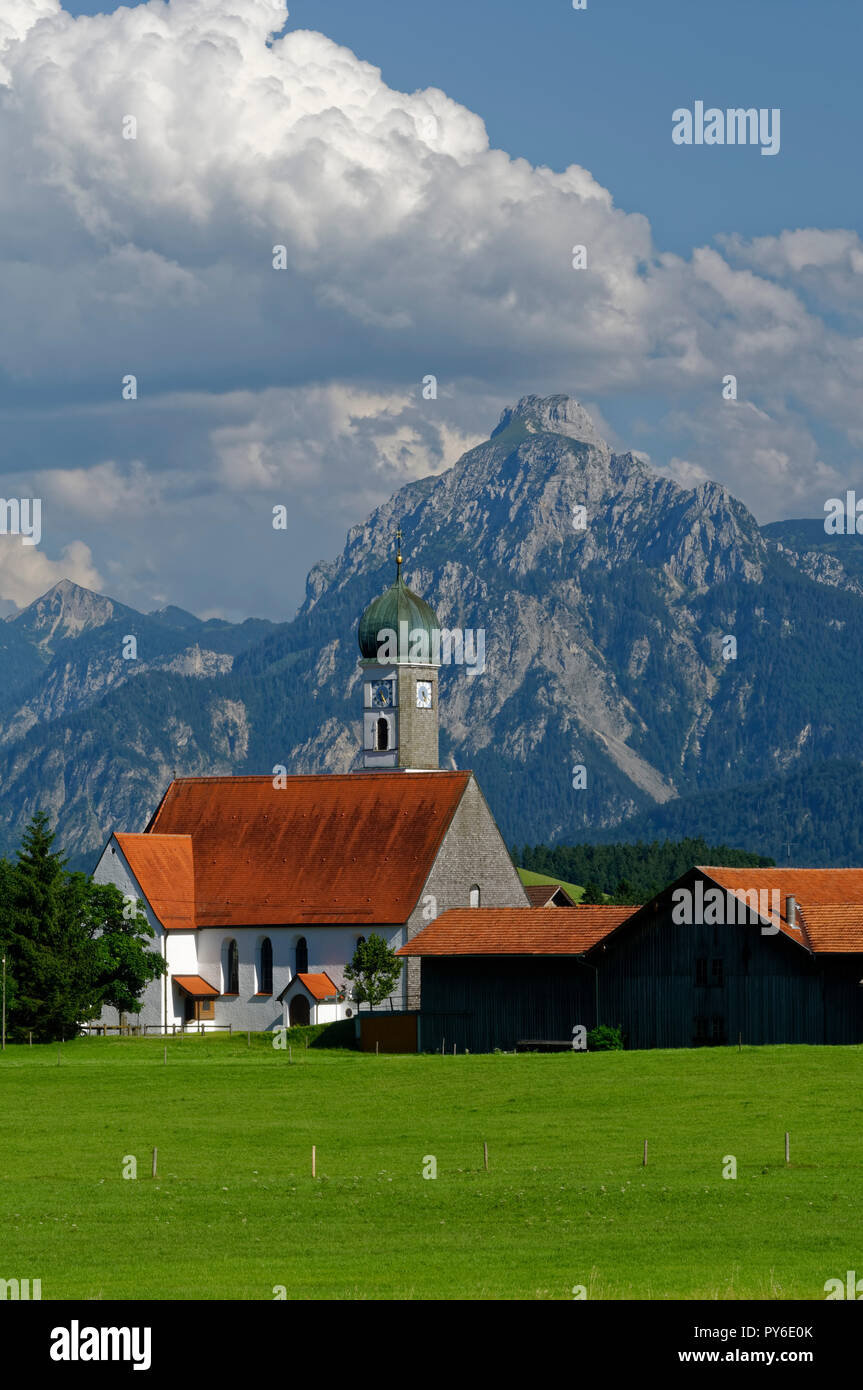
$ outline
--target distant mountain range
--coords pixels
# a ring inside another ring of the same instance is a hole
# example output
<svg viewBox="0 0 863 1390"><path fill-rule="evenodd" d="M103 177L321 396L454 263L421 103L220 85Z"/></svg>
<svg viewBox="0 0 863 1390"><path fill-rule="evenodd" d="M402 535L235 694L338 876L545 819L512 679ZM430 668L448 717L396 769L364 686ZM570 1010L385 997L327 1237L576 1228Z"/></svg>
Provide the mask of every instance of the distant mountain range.
<svg viewBox="0 0 863 1390"><path fill-rule="evenodd" d="M859 684L863 639L863 536L827 536L821 520L777 522L761 528L743 504L716 483L685 489L631 453L615 454L599 436L585 410L569 397L526 397L503 415L492 436L443 474L408 484L349 534L341 556L310 571L305 602L292 622L204 622L174 607L146 615L64 581L0 625L0 852L10 852L34 809L48 809L73 863L89 867L111 828L142 829L173 774L346 770L356 767L360 742L357 620L369 601L393 580L394 531L402 526L406 582L433 605L443 626L485 631L485 671L473 676L454 665L441 674L442 763L474 768L509 844L696 836L800 864L863 864L863 725ZM122 656L127 637L136 638L137 658ZM572 786L577 765L585 767L583 790Z"/></svg>

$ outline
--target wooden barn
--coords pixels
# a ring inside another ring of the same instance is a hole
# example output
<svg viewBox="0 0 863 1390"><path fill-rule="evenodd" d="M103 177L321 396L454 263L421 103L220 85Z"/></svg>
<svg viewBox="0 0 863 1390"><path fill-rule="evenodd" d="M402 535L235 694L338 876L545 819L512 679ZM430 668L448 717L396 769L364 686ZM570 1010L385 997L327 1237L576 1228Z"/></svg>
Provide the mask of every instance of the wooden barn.
<svg viewBox="0 0 863 1390"><path fill-rule="evenodd" d="M589 964L588 950L620 926L632 914L632 907L594 906L554 912L545 907L498 909L490 908L454 909L442 914L396 954L418 956L421 960L422 1008L420 1018L420 1051L434 1051L455 1046L460 1051L482 1052L513 1048L523 1040L567 1040L577 1025L594 1026L597 970Z"/></svg>
<svg viewBox="0 0 863 1390"><path fill-rule="evenodd" d="M609 1024L622 1027L627 1048L641 1048L773 1043L863 1044L863 870L739 869L697 866L639 908L588 907L553 913L543 910L454 910L442 915L401 950L422 960L422 1050L437 1050L443 1039L474 1051L512 1048L527 1040L567 1040L577 1025Z"/></svg>

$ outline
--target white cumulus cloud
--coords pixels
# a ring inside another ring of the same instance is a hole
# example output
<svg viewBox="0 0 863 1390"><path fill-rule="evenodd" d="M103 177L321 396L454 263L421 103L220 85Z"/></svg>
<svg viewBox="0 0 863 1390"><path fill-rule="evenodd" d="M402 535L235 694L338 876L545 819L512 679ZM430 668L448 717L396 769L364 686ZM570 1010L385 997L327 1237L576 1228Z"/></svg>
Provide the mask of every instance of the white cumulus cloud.
<svg viewBox="0 0 863 1390"><path fill-rule="evenodd" d="M288 12L278 0L157 0L102 16L71 18L53 0L5 0L0 26L0 199L14 212L0 221L0 287L6 331L0 339L0 397L6 473L39 473L49 502L64 506L88 545L110 517L139 508L141 522L104 563L112 576L123 563L135 593L157 584L187 603L204 565L203 588L226 582L217 552L198 532L205 522L239 527L233 569L255 558L256 545L237 520L256 495L291 493L304 519L318 515L318 555L388 489L447 464L489 430L503 405L526 393L566 390L595 403L614 425L615 401L627 395L654 399L662 422L649 439L619 438L620 443L726 483L764 515L782 515L788 500L812 513L832 468L820 431L857 445L863 357L846 317L859 304L863 250L854 234L813 228L745 242L731 236L684 259L655 247L647 218L618 209L611 194L577 163L559 173L491 148L481 118L436 88L408 94L387 87L378 69L320 33L286 29ZM720 408L724 374L739 378L738 415ZM429 372L439 379L438 399L423 401L419 383ZM121 379L137 376L138 400L121 401ZM170 509L188 504L188 510L172 541ZM155 558L150 521L157 512L163 556ZM576 244L587 247L587 269L571 266ZM311 559L302 545L292 551L293 566ZM276 247L284 247L286 269L272 267ZM34 411L41 411L38 449L33 440Z"/></svg>

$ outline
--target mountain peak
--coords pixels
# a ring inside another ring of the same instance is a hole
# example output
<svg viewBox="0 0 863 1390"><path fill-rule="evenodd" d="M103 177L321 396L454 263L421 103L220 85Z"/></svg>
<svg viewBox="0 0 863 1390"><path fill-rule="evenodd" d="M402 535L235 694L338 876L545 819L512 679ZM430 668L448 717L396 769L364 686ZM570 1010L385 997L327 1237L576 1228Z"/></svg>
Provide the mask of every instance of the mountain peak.
<svg viewBox="0 0 863 1390"><path fill-rule="evenodd" d="M113 601L64 578L21 611L12 621L39 636L40 646L48 643L53 639L77 636L84 631L103 626L121 611L129 611Z"/></svg>
<svg viewBox="0 0 863 1390"><path fill-rule="evenodd" d="M516 422L520 422L529 433L545 433L562 435L596 447L607 448L605 442L598 433L591 417L581 404L572 397L562 394L545 397L530 395L522 397L516 406L503 411L499 422L492 435L492 439Z"/></svg>

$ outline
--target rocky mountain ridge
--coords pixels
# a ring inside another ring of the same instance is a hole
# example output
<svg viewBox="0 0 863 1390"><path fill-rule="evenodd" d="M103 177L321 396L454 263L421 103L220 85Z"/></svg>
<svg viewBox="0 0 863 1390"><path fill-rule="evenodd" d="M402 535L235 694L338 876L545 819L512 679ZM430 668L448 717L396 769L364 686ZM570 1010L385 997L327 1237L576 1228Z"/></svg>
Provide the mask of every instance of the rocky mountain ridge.
<svg viewBox="0 0 863 1390"><path fill-rule="evenodd" d="M360 739L357 621L368 602L392 581L395 529L402 529L406 582L433 605L442 625L485 632L485 670L472 677L456 666L441 669L442 765L473 766L508 841L577 840L610 833L623 821L642 826L669 808L701 805L705 795L729 799L730 816L741 786L768 784L839 757L863 758L863 732L856 678L863 641L863 566L856 537L821 539L813 523L779 523L761 529L743 504L715 482L687 490L631 452L617 454L602 440L584 408L571 398L526 396L504 413L489 438L441 475L409 483L349 533L341 556L313 567L298 616L283 625L207 625L178 609L145 616L85 592L51 593L0 627L17 654L0 683L0 771L8 796L0 820L11 843L24 818L47 793L71 853L91 859L110 827L141 828L173 773L265 772L282 763L294 771L345 771L358 766ZM122 669L121 630L140 633L136 679ZM844 852L839 826L825 837L839 863ZM586 787L573 786L576 765L585 767ZM744 849L773 852L748 840Z"/></svg>

